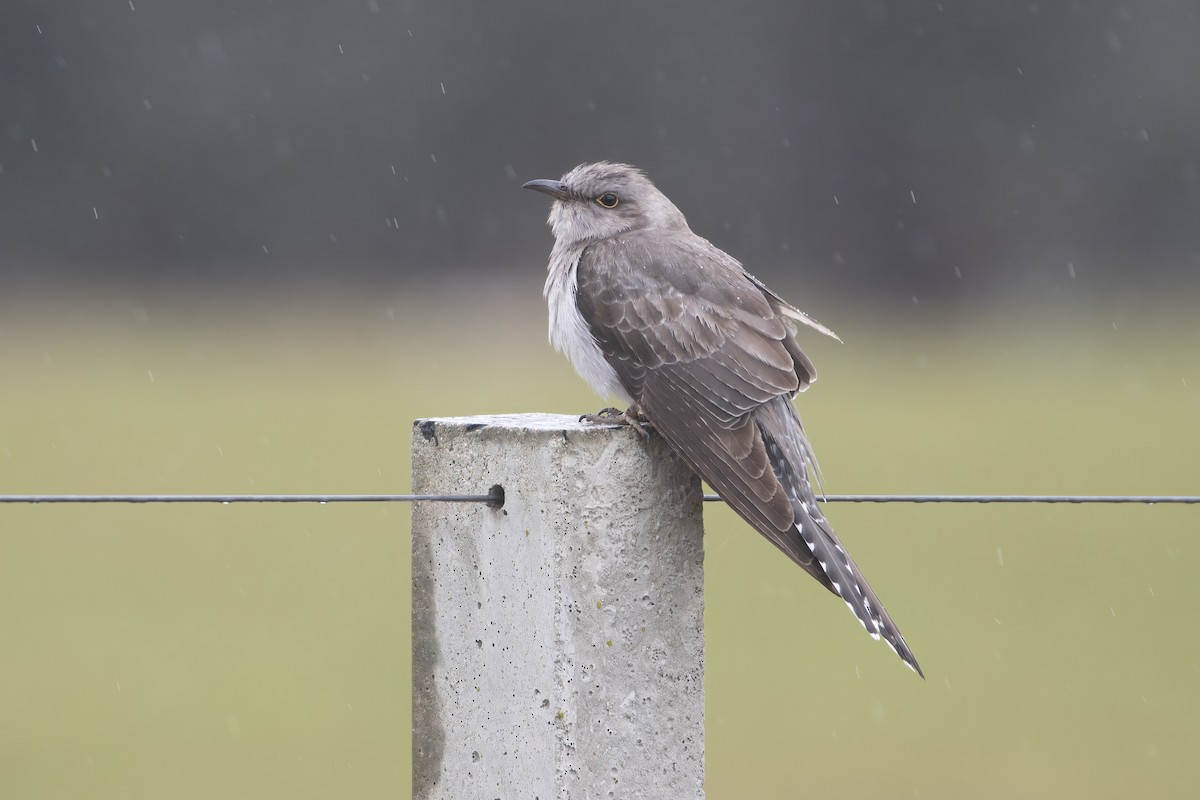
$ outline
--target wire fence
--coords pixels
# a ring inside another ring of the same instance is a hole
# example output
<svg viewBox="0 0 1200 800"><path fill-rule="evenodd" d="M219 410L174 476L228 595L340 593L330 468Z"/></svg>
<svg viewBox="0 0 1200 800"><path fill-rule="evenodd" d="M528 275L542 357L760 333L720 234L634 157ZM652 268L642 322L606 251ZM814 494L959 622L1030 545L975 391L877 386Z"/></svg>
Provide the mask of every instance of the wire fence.
<svg viewBox="0 0 1200 800"><path fill-rule="evenodd" d="M44 494L0 495L0 504L179 504L310 503L315 504L425 502L482 503L495 508L502 507L505 497L504 488L496 484L484 494L178 494L107 494L85 495L74 494L54 495ZM817 498L822 502L843 503L978 504L1123 504L1146 505L1175 504L1200 504L1200 496L1174 495L1018 495L942 494L918 495L890 494L830 494ZM706 494L703 499L708 502L722 501L717 494Z"/></svg>

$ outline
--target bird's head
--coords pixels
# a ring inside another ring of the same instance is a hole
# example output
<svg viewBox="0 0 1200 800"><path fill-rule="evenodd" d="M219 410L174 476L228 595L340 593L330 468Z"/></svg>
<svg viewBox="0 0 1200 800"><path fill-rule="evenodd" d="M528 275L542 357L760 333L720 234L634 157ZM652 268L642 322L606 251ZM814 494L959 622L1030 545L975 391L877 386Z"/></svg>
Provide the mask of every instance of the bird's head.
<svg viewBox="0 0 1200 800"><path fill-rule="evenodd" d="M687 229L686 219L668 198L660 192L641 170L627 164L599 162L579 165L558 180L539 179L526 182L523 187L548 194L555 199L548 221L556 239L563 244L582 244L638 230Z"/></svg>

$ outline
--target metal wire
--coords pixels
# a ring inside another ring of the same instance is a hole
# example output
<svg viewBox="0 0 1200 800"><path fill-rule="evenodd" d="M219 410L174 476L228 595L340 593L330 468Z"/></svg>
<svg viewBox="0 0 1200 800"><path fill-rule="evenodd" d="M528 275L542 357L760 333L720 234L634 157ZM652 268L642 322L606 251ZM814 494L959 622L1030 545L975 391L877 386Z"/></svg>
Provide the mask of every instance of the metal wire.
<svg viewBox="0 0 1200 800"><path fill-rule="evenodd" d="M1124 495L1080 495L1076 496L1058 495L827 495L817 499L828 502L865 503L903 503L1024 504L1200 504L1200 496ZM721 499L716 495L704 495L707 502Z"/></svg>
<svg viewBox="0 0 1200 800"><path fill-rule="evenodd" d="M167 495L0 495L0 503L27 504L63 504L108 503L144 504L155 503L211 503L222 504L245 503L308 503L327 504L332 503L409 502L427 501L438 502L488 502L497 499L490 495L433 495L410 494L404 495L376 494L320 495L279 495L275 494L237 495L171 494Z"/></svg>
<svg viewBox="0 0 1200 800"><path fill-rule="evenodd" d="M228 504L241 503L314 503L319 504L397 502L446 502L504 504L503 487L495 486L486 494L463 495L447 494L262 494L232 495L180 494L148 495L0 495L0 504L126 504L193 503ZM873 503L1038 504L1200 504L1200 496L1156 495L883 495L846 494L817 497L822 502ZM703 500L711 502L721 500L717 494L705 494Z"/></svg>

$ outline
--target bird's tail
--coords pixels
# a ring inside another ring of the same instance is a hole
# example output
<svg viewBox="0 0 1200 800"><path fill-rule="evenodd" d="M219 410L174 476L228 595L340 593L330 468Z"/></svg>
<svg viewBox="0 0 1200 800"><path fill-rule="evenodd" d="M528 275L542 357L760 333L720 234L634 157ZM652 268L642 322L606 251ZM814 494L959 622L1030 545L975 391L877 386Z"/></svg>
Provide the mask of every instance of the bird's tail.
<svg viewBox="0 0 1200 800"><path fill-rule="evenodd" d="M923 673L898 628L824 516L816 501L806 465L812 462L811 450L793 406L785 397L779 397L755 411L755 418L764 442L772 470L787 492L793 508L796 530L813 557L811 562L797 562L845 601L850 610L873 638L884 640L910 668L923 678Z"/></svg>

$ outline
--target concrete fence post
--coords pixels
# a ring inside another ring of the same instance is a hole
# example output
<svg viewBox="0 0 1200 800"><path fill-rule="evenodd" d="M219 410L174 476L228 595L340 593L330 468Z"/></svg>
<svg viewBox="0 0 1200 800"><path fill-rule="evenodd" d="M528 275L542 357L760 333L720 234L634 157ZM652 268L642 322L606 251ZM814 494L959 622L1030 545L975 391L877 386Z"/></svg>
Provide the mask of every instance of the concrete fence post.
<svg viewBox="0 0 1200 800"><path fill-rule="evenodd" d="M703 541L700 482L656 435L644 443L632 429L581 424L574 417L530 414L417 420L413 434L413 488L416 493L485 494L498 483L505 491L504 507L423 501L413 505L412 550L413 798L536 800L611 798L703 798Z"/></svg>

